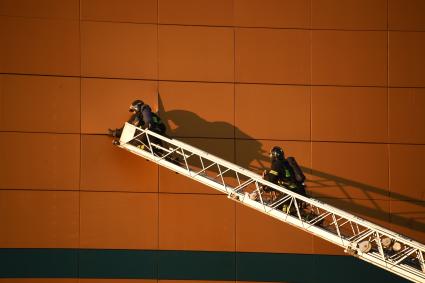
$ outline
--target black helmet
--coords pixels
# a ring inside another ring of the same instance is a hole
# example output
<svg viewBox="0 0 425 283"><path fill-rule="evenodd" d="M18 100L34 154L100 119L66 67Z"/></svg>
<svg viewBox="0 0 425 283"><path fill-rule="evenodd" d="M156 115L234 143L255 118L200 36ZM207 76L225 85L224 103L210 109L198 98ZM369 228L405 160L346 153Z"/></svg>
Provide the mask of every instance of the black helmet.
<svg viewBox="0 0 425 283"><path fill-rule="evenodd" d="M270 157L273 159L283 160L284 158L284 153L281 147L277 146L275 146L271 149L270 153Z"/></svg>
<svg viewBox="0 0 425 283"><path fill-rule="evenodd" d="M140 112L142 107L144 104L144 102L140 100L136 100L134 101L133 101L129 108L129 112Z"/></svg>

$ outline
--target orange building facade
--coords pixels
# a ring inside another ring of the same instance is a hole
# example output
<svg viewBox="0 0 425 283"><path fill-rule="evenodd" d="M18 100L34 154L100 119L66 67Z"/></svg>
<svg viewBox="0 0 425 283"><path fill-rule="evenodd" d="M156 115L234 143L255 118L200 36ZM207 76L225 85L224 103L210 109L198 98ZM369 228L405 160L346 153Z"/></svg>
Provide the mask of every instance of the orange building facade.
<svg viewBox="0 0 425 283"><path fill-rule="evenodd" d="M108 128L120 127L129 117L128 106L134 99L142 99L161 115L171 136L260 174L269 165L268 152L273 145L280 145L288 156L295 156L308 176L308 192L315 198L425 243L425 187L423 183L423 166L425 157L425 2L421 0L62 0L0 0L0 282L281 282L406 282L400 278L345 255L341 249L311 235L228 200L226 196L113 146L106 134Z"/></svg>

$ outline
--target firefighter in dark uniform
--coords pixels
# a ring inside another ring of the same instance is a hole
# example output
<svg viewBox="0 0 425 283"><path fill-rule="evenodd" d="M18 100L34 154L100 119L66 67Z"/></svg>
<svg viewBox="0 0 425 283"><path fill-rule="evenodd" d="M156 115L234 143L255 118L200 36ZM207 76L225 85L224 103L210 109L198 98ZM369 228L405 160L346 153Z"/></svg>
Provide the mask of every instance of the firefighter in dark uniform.
<svg viewBox="0 0 425 283"><path fill-rule="evenodd" d="M263 171L263 178L270 182L286 188L299 194L306 196L305 187L303 181L301 182L297 181L296 175L293 168L285 157L284 153L281 147L275 146L270 150L271 165L271 169ZM270 195L271 202L275 201L284 195L281 192L265 186L262 187L263 192ZM278 208L285 210L285 205L283 204Z"/></svg>
<svg viewBox="0 0 425 283"><path fill-rule="evenodd" d="M151 107L140 100L136 100L129 106L129 112L133 113L129 120L127 122L133 125L144 129L148 129L158 134L165 135L166 129L164 124L156 113L152 112ZM109 134L115 138L120 138L123 130L123 127L113 130L109 128ZM153 138L152 143L160 143L162 142L158 139ZM118 140L114 140L113 143L118 144ZM141 142L146 144L146 140Z"/></svg>
<svg viewBox="0 0 425 283"><path fill-rule="evenodd" d="M129 123L144 128L146 128L158 134L165 135L166 128L164 124L160 119L160 118L156 113L152 112L150 105L145 104L140 100L135 100L130 106L129 112L135 113L131 117Z"/></svg>
<svg viewBox="0 0 425 283"><path fill-rule="evenodd" d="M285 157L283 150L279 146L275 146L270 150L271 166L270 170L263 171L263 178L266 180L278 185L284 186L289 189L294 190L296 189L297 185L294 172L292 168L289 164ZM265 188L266 192L269 188Z"/></svg>

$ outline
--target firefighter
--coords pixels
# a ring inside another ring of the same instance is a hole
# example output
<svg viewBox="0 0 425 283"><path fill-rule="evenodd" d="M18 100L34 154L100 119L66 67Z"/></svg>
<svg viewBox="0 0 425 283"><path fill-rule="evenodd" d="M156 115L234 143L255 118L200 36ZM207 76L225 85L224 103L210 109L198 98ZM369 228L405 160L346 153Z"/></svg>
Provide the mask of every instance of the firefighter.
<svg viewBox="0 0 425 283"><path fill-rule="evenodd" d="M134 120L141 125L138 125L145 128L162 135L165 135L166 128L164 124L156 113L152 112L150 105L145 104L140 100L135 100L131 105L129 111L133 113Z"/></svg>
<svg viewBox="0 0 425 283"><path fill-rule="evenodd" d="M286 159L283 151L281 147L275 146L270 150L271 167L270 170L264 172L263 175L266 180L279 185L285 185L292 189L296 187L295 175L293 170Z"/></svg>
<svg viewBox="0 0 425 283"><path fill-rule="evenodd" d="M129 112L133 113L130 118L127 122L133 125L144 129L148 129L158 134L165 135L166 129L164 124L156 113L152 112L151 107L143 102L142 100L136 100L131 103L129 108ZM119 142L118 138L119 139L123 131L123 127L113 130L108 128L109 135L114 137L113 144L118 146ZM130 142L139 148L144 149L148 142L146 136L142 134L142 137L133 141ZM151 137L151 143L158 145L162 147L162 141L155 137ZM164 152L160 149L154 146L153 150L155 154L160 155ZM136 135L138 132L136 130Z"/></svg>
<svg viewBox="0 0 425 283"><path fill-rule="evenodd" d="M135 126L143 129L147 129L161 135L166 136L166 127L157 114L152 111L150 106L146 104L141 100L136 100L131 103L129 108L129 112L133 113L129 120L127 122ZM133 139L129 143L141 149L148 150L147 146L149 142L148 143L147 135L143 134L141 130L136 129L135 136L142 134L138 137ZM153 153L157 156L163 156L164 153L163 148L163 142L161 139L151 135L149 138ZM109 135L114 137L113 144L115 145L119 145L119 140L118 140L121 136L123 129L123 127L113 130L108 128ZM165 159L177 165L181 165L180 164L179 158L173 155L167 155Z"/></svg>
<svg viewBox="0 0 425 283"><path fill-rule="evenodd" d="M275 146L270 150L271 165L271 169L263 172L263 178L275 184L282 186L303 196L308 197L305 188L305 176L294 158L292 157L285 158L283 150L279 146ZM308 208L306 203L298 200L298 208L300 208L300 213L302 218L307 221L316 217L315 212ZM295 216L296 211L294 206L288 207L288 203L284 203L276 207ZM282 193L264 186L263 191L271 193L275 202L278 198L283 197ZM320 226L323 224L324 219L323 219L314 224Z"/></svg>
<svg viewBox="0 0 425 283"><path fill-rule="evenodd" d="M158 115L152 112L151 107L140 100L136 100L132 102L129 108L129 112L133 113L129 120L127 122L135 126L148 129L161 135L165 135L166 129L165 125L160 119ZM113 130L108 128L109 135L119 139L122 133L123 127Z"/></svg>
<svg viewBox="0 0 425 283"><path fill-rule="evenodd" d="M270 182L286 188L302 195L306 196L304 183L305 177L298 165L293 157L286 159L282 148L278 146L274 146L270 151L271 167L269 170L265 170L262 175L264 179ZM272 203L285 195L281 192L267 186L261 186L260 193L267 203ZM282 204L277 208L287 211L287 207L286 204ZM250 194L251 199L258 199L258 195L255 191L251 196ZM305 204L300 203L300 207Z"/></svg>

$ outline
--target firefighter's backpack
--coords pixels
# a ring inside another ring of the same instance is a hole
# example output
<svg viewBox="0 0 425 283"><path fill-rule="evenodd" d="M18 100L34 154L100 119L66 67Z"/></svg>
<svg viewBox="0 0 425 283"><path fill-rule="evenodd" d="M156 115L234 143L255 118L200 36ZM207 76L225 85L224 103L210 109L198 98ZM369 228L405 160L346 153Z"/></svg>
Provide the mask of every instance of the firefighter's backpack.
<svg viewBox="0 0 425 283"><path fill-rule="evenodd" d="M297 162L294 157L288 157L287 160L289 164L293 170L295 176L294 176L297 183L304 183L304 182L306 178Z"/></svg>

